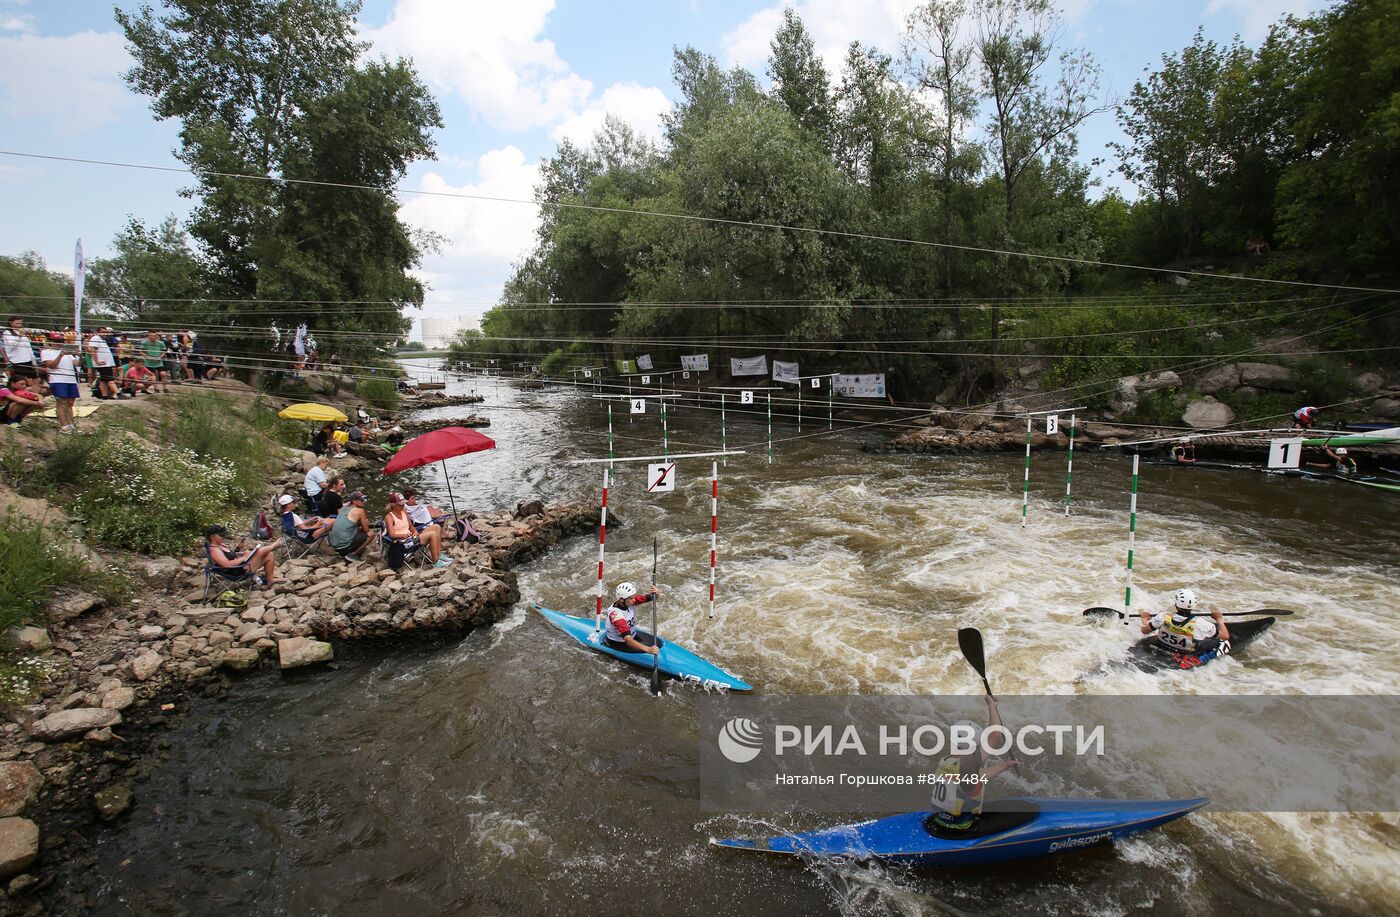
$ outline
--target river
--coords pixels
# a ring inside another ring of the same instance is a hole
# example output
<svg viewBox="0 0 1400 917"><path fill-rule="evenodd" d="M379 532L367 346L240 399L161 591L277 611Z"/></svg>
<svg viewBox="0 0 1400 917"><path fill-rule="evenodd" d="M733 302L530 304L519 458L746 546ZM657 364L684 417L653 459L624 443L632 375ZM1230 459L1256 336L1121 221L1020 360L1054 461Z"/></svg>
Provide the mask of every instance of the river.
<svg viewBox="0 0 1400 917"><path fill-rule="evenodd" d="M130 816L96 836L98 867L67 879L59 895L96 902L99 913L418 914L428 913L1075 914L1375 913L1400 911L1396 816L1199 814L1115 846L1005 867L935 871L848 865L819 867L711 852L707 837L773 832L755 818L703 815L696 800L698 690L674 685L662 701L649 698L644 679L571 643L525 607L528 600L581 614L592 609L597 543L582 537L519 569L523 601L504 623L442 646L342 647L337 667L285 677L269 672L246 679L223 700L197 698L169 735L168 759L137 790ZM764 423L730 415L729 445L752 449L721 468L719 612L708 619L709 459L682 461L675 495L645 496L640 465L620 466L609 503L624 525L608 532L608 580L650 581L652 536L661 542L662 631L774 694L981 693L953 640L957 625L975 624L987 635L998 694L1074 692L1076 676L1123 652L1127 629L1086 626L1080 608L1121 603L1129 465L1121 456L1076 453L1074 515L1063 516L1064 453L1034 455L1029 525L1020 526L1021 456L870 456L859 445L888 435L878 429L796 439L791 421L780 422L773 464L763 456ZM1400 668L1393 632L1400 623L1400 527L1390 497L1339 484L1273 480L1239 471L1146 467L1140 497L1136 587L1150 604L1184 583L1223 608L1303 608L1247 652L1201 670L1152 675L1112 669L1093 689L1128 694L1396 693ZM498 449L450 463L458 504L483 508L528 499L598 498L600 468L565 462L607 452L603 405L571 387L536 391L480 380ZM718 417L685 407L671 415L671 452L717 448ZM622 414L615 415L619 456L660 452L659 418ZM447 499L438 471L414 473L436 503ZM816 826L821 819L781 817L775 826ZM807 417L804 434L826 427Z"/></svg>

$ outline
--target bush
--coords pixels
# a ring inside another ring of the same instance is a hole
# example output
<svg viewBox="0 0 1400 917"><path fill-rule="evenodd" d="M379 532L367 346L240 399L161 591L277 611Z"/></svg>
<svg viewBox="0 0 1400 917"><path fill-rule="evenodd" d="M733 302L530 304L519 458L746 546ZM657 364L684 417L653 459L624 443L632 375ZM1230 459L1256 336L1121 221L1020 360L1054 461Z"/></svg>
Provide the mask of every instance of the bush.
<svg viewBox="0 0 1400 917"><path fill-rule="evenodd" d="M240 479L239 470L226 460L206 457L177 446L151 446L125 434L98 441L84 476L84 485L73 505L86 523L88 535L99 543L147 553L178 554L187 549L207 524L228 521L233 505L246 498L246 482Z"/></svg>
<svg viewBox="0 0 1400 917"><path fill-rule="evenodd" d="M383 379L361 378L357 385L358 394L371 406L380 410L392 411L397 410L400 400L396 385L392 379Z"/></svg>
<svg viewBox="0 0 1400 917"><path fill-rule="evenodd" d="M290 448L303 449L308 441L307 425L302 422L287 420L278 416L276 409L259 395L247 410L244 415L250 426L269 439Z"/></svg>
<svg viewBox="0 0 1400 917"><path fill-rule="evenodd" d="M67 538L51 527L29 521L9 507L0 513L0 630L31 621L59 586L83 588L112 598L123 589L122 581L117 577L94 573L88 569L84 559Z"/></svg>
<svg viewBox="0 0 1400 917"><path fill-rule="evenodd" d="M233 502L245 503L256 499L265 485L272 460L268 443L262 437L250 435L250 431L240 419L231 400L221 395L206 393L184 401L175 417L169 439L175 445L191 451L201 459L220 463L231 468L236 482L231 494Z"/></svg>

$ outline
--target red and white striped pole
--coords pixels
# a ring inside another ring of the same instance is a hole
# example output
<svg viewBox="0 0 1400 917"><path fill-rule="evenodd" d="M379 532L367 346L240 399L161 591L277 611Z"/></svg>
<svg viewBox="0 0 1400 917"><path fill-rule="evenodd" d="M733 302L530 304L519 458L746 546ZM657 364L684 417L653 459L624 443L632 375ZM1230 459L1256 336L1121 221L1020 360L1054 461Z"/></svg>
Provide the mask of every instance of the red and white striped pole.
<svg viewBox="0 0 1400 917"><path fill-rule="evenodd" d="M609 478L609 470L604 467L603 472L602 501L601 506L599 538L598 569L595 621L595 630L601 630L602 624L604 589L604 560Z"/></svg>
<svg viewBox="0 0 1400 917"><path fill-rule="evenodd" d="M712 504L710 561L709 604L709 617L714 618L715 585L716 571L717 547L718 466L717 461L712 463Z"/></svg>

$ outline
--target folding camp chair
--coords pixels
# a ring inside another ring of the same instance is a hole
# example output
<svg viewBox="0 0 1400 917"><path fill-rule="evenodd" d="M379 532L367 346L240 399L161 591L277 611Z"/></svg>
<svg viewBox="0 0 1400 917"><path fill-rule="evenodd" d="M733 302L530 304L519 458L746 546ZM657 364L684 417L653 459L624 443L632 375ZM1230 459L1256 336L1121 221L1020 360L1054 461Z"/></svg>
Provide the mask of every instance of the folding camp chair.
<svg viewBox="0 0 1400 917"><path fill-rule="evenodd" d="M287 560L295 560L319 551L322 545L327 543L329 531L317 538L309 538L307 533L296 529L289 514L283 513L281 517L281 525L284 536L282 540L285 554Z"/></svg>
<svg viewBox="0 0 1400 917"><path fill-rule="evenodd" d="M204 566L204 586L201 601L204 605L208 603L212 585L216 583L235 590L247 590L259 585L257 574L247 570L231 570L214 564L210 555L210 545L206 540L205 545L206 560Z"/></svg>
<svg viewBox="0 0 1400 917"><path fill-rule="evenodd" d="M421 567L427 565L428 557L422 542L412 536L404 547L403 565ZM388 563L390 547L395 542L389 538L385 524L381 520L379 536L379 547L381 557Z"/></svg>

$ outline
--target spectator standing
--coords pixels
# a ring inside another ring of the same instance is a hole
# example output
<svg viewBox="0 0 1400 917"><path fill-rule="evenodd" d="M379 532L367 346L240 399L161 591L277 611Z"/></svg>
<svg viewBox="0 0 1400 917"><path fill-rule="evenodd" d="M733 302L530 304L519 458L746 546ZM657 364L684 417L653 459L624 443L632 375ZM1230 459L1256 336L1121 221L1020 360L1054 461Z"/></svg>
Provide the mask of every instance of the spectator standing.
<svg viewBox="0 0 1400 917"><path fill-rule="evenodd" d="M124 367L131 362L134 351L133 344L125 334L116 336L116 343L115 352L118 365Z"/></svg>
<svg viewBox="0 0 1400 917"><path fill-rule="evenodd" d="M49 346L41 352L40 359L49 372L49 385L56 402L56 412L61 433L71 433L75 431L74 405L79 395L77 346L65 343L63 333L54 332L49 335Z"/></svg>
<svg viewBox="0 0 1400 917"><path fill-rule="evenodd" d="M168 383L169 377L166 365L167 346L156 331L152 330L147 333L146 338L137 345L137 349L143 357L147 369L154 373L159 386L155 390L169 392Z"/></svg>
<svg viewBox="0 0 1400 917"><path fill-rule="evenodd" d="M22 377L29 379L36 383L40 380L39 368L35 360L33 346L23 326L23 320L17 316L10 318L8 326L0 335L0 340L3 344L8 374L11 379Z"/></svg>
<svg viewBox="0 0 1400 917"><path fill-rule="evenodd" d="M98 392L97 397L105 400L115 398L117 392L115 359L104 333L110 333L110 328L99 328L88 340L88 353L91 358L96 375Z"/></svg>

